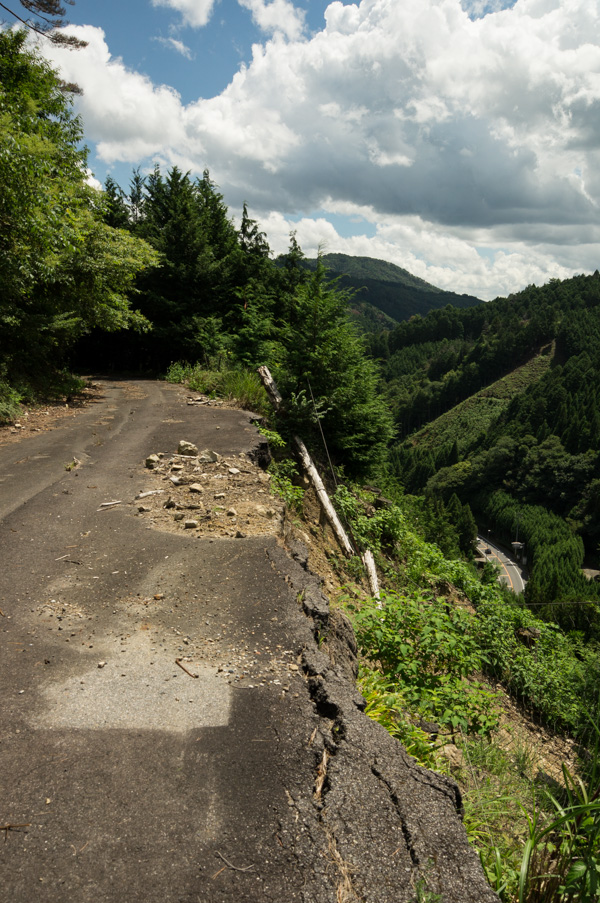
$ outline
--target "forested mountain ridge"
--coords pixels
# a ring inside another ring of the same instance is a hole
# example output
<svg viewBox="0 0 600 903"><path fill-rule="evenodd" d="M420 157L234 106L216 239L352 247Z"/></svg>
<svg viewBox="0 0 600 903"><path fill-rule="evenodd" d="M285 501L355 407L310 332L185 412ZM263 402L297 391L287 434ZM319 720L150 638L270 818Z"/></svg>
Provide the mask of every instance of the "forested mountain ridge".
<svg viewBox="0 0 600 903"><path fill-rule="evenodd" d="M323 254L321 259L328 271L328 275L339 280L339 285L352 293L351 307L358 306L358 320L363 329L366 324L371 332L373 327L363 321L361 306L367 305L380 311L393 320L400 322L414 315L425 315L431 310L443 307L449 304L459 308L474 306L482 302L473 296L446 291L428 283L404 269L389 262L373 258L347 255L339 253ZM306 264L314 268L316 260L307 259Z"/></svg>
<svg viewBox="0 0 600 903"><path fill-rule="evenodd" d="M582 601L599 597L596 589L580 573L585 557L596 561L600 534L600 273L561 281L555 280L540 288L531 286L520 293L466 310L446 309L415 319L371 340L371 350L380 357L400 441L392 451L392 468L407 490L448 501L455 494L475 512L480 523L506 541L525 540L532 572L526 598L553 618L585 631L597 632L597 607L580 605Z"/></svg>

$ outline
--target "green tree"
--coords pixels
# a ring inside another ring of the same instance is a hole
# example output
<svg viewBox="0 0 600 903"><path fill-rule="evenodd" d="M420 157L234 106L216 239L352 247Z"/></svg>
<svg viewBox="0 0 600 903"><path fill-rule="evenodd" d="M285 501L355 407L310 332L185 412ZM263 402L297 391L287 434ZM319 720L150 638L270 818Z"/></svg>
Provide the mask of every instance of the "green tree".
<svg viewBox="0 0 600 903"><path fill-rule="evenodd" d="M74 116L56 73L34 51L26 49L26 32L0 31L0 285L0 370L8 380L30 381L41 375L45 376L64 360L68 348L81 335L93 327L112 330L131 326L142 327L148 325L139 313L131 309L129 298L137 272L155 263L155 255L146 244L103 223L104 197L85 183L86 150L81 147L81 124Z"/></svg>
<svg viewBox="0 0 600 903"><path fill-rule="evenodd" d="M128 197L130 213L131 224L134 228L142 221L144 213L145 185L145 178L141 174L138 166L133 172L130 184L130 192Z"/></svg>
<svg viewBox="0 0 600 903"><path fill-rule="evenodd" d="M105 206L103 218L107 225L116 228L128 228L130 224L130 216L129 209L126 202L124 192L111 176L108 175L105 182Z"/></svg>
<svg viewBox="0 0 600 903"><path fill-rule="evenodd" d="M477 537L477 526L471 509L468 504L462 504L456 493L453 493L446 507L449 516L457 531L461 551L467 554L472 554L475 541Z"/></svg>
<svg viewBox="0 0 600 903"><path fill-rule="evenodd" d="M299 286L294 297L293 327L282 330L281 339L285 357L277 369L277 376L286 397L295 399L295 404L289 412L291 422L305 434L312 433L315 447L317 442L321 445L320 432L314 422L318 411L320 423L329 451L334 460L345 465L351 473L369 473L381 465L393 432L391 416L379 389L377 368L367 357L360 337L347 318L347 295L327 280L323 263L320 259L309 281Z"/></svg>
<svg viewBox="0 0 600 903"><path fill-rule="evenodd" d="M207 362L209 356L229 342L228 334L237 333L245 321L244 309L248 307L249 283L242 264L246 253L240 247L238 235L222 197L206 170L200 180L194 180L175 166L163 175L158 167L143 181L135 172L130 199L132 208L137 211L133 231L148 240L160 255L160 267L140 283L142 293L141 308L154 325L153 335L143 344L146 362L160 368L177 359ZM223 336L217 341L215 331L217 323Z"/></svg>

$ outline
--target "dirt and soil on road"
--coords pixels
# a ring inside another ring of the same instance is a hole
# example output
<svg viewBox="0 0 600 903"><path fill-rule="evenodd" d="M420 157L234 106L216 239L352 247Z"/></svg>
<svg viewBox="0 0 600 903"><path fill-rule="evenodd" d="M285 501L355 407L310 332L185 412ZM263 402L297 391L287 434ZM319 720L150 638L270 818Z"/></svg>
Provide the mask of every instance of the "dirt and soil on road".
<svg viewBox="0 0 600 903"><path fill-rule="evenodd" d="M341 614L330 611L323 581L306 566L320 557L312 534L298 532L269 488L264 445L251 415L231 407L189 402L182 388L150 381L98 380L89 405L57 415L52 427L0 432L0 640L4 700L0 715L0 817L3 890L14 903L122 903L211 903L268 901L408 903L428 891L446 901L494 901L460 822L460 796L454 782L419 768L387 733L363 714L363 701L355 690L356 650L351 629ZM194 444L199 453L181 454L180 440Z"/></svg>

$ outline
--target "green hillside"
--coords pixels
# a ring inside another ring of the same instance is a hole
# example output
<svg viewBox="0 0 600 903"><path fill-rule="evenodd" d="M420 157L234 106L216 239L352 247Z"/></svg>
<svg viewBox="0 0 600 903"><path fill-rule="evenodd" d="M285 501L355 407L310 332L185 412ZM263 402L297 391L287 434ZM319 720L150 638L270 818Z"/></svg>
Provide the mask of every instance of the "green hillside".
<svg viewBox="0 0 600 903"><path fill-rule="evenodd" d="M540 379L550 369L554 356L554 346L550 345L545 347L528 362L470 397L436 419L411 436L409 442L420 449L436 449L449 443L457 443L458 451L464 453L480 439L508 408L512 400Z"/></svg>
<svg viewBox="0 0 600 903"><path fill-rule="evenodd" d="M597 273L539 287L531 286L520 293L466 310L445 309L397 326L392 332L371 339L371 351L382 360L388 399L394 411L399 440L392 452L392 470L408 491L447 502L455 495L474 510L479 522L506 543L515 539L517 529L528 550L531 573L526 600L566 627L600 636L600 622L596 603L599 590L582 575L584 559L592 565L598 562L600 531L600 277Z"/></svg>
<svg viewBox="0 0 600 903"><path fill-rule="evenodd" d="M355 293L355 301L368 304L384 313L397 323L416 315L425 315L432 310L450 305L460 308L470 307L481 303L480 299L464 294L460 295L440 289L414 276L406 270L389 262L367 257L357 257L341 254L325 254L322 258L330 277L339 279L339 286ZM316 260L307 259L307 266L316 267Z"/></svg>
<svg viewBox="0 0 600 903"><path fill-rule="evenodd" d="M331 253L323 255L323 259L329 270L359 279L370 279L384 282L395 283L431 292L442 292L442 290L413 275L408 271L390 262L370 257L352 256L339 253Z"/></svg>

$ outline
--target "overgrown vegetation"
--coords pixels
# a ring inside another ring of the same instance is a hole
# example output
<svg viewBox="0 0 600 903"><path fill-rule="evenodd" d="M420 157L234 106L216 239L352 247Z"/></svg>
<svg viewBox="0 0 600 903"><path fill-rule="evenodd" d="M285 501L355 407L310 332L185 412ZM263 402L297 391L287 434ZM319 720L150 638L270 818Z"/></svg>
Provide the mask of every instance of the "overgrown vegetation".
<svg viewBox="0 0 600 903"><path fill-rule="evenodd" d="M243 408L260 413L269 413L270 409L267 395L257 374L244 368L223 366L219 369L203 369L199 364L191 365L178 362L170 365L165 376L166 380L173 383L185 383L192 391L204 394L213 398L223 398L229 400L234 400Z"/></svg>
<svg viewBox="0 0 600 903"><path fill-rule="evenodd" d="M460 730L485 736L498 726L498 713L494 706L494 694L476 678L487 660L477 637L477 620L472 614L440 597L433 598L421 595L388 594L384 595L379 603L357 607L354 613L355 632L364 656L379 665L384 675L391 678L395 689L401 694L407 706L451 735Z"/></svg>
<svg viewBox="0 0 600 903"><path fill-rule="evenodd" d="M554 280L542 288L531 286L517 294L466 310L446 309L410 321L381 336L369 338L371 349L382 357L388 395L403 442L392 451L391 464L394 474L407 491L447 501L454 495L470 507L481 524L502 542L523 541L530 570L526 599L539 616L590 638L599 636L600 588L583 577L582 565L597 565L600 534L600 400L597 376L600 366L600 273L562 281Z"/></svg>
<svg viewBox="0 0 600 903"><path fill-rule="evenodd" d="M381 574L394 591L383 593L381 600L345 598L346 610L351 614L364 663L359 677L369 715L397 737L422 764L436 768L444 767L440 750L454 743L462 762L455 774L467 792L465 822L471 840L480 851L489 880L504 901L592 901L598 887L597 848L600 785L591 717L599 721L600 654L598 646L535 617L519 600L495 582L484 584L466 561L446 559L438 548L419 536L419 508L409 496L369 515L360 499L347 489L337 492L338 506L360 542L369 542L376 553ZM565 787L550 794L537 779L530 751L516 745L507 752L495 739L499 716L499 699L484 678L500 679L527 711L555 730L577 738L590 759L583 758L579 779L564 771Z"/></svg>
<svg viewBox="0 0 600 903"><path fill-rule="evenodd" d="M372 599L356 610L356 627L365 656L383 666L384 673L391 678L398 674L398 689L405 695L411 672L419 676L411 692L423 697L423 715L431 714L436 705L436 722L450 715L435 701L438 684L453 680L456 685L454 697L458 701L467 677L472 679L481 672L501 681L524 706L551 727L584 739L589 729L590 713L598 715L600 678L600 647L595 641L585 642L579 633L565 632L557 625L537 618L518 597L495 582L484 584L471 565L459 558L448 559L436 544L423 540L410 499L378 510L369 516L346 488L336 494L337 504L359 545L373 549L384 580L394 591L386 596L380 608ZM459 608L447 599L451 588L458 596ZM521 638L531 632L536 642L529 645ZM462 715L454 726L469 730ZM472 612L460 607L460 599L474 607ZM431 681L431 690L417 681ZM440 700L447 697L440 691Z"/></svg>

